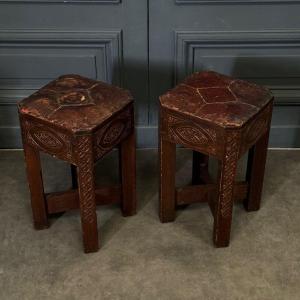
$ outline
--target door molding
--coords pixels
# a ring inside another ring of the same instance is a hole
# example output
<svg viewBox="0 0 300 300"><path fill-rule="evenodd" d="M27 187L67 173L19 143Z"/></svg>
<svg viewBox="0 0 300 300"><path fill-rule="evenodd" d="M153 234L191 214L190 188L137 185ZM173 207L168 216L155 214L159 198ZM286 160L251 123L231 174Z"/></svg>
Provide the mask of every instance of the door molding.
<svg viewBox="0 0 300 300"><path fill-rule="evenodd" d="M175 3L179 5L198 4L198 5L203 4L212 4L210 5L219 4L267 4L283 4L296 3L300 3L300 0L175 0Z"/></svg>
<svg viewBox="0 0 300 300"><path fill-rule="evenodd" d="M103 60L105 64L104 78L101 79L110 83L113 75L114 75L115 83L120 85L122 84L121 75L121 71L123 59L122 50L122 30L112 31L60 31L38 30L23 30L19 31L11 30L0 30L0 41L1 39L0 49L13 48L21 49L29 46L34 48L41 49L45 48L54 49L60 49L58 48L66 49L68 48L73 49L80 48L84 50L92 48L97 49L102 49ZM100 53L94 53L95 64L95 68L97 68L97 58Z"/></svg>
<svg viewBox="0 0 300 300"><path fill-rule="evenodd" d="M75 3L82 4L90 3L97 4L120 4L121 2L121 0L0 0L0 3L40 3L49 4L53 3L60 4L77 4Z"/></svg>
<svg viewBox="0 0 300 300"><path fill-rule="evenodd" d="M58 64L63 63L65 57L71 57L75 58L71 62L76 62L76 58L81 59L88 57L90 63L90 67L95 77L105 81L110 82L113 77L116 84L121 84L122 52L122 31L59 31L35 30L17 31L7 30L5 31L0 31L0 56L3 60L8 59L12 61L16 58L21 63L18 68L22 68L22 64L28 65L34 55L26 53L26 49L31 48L35 49L42 62L45 59ZM0 128L0 145L5 148L20 147L20 133L17 120L16 105L17 101L31 94L37 89L59 75L52 72L50 76L45 75L47 71L31 76L31 72L19 74L13 70L6 74L4 71L0 75L0 108L5 110L15 119L8 123L2 122ZM64 55L69 51L70 55Z"/></svg>
<svg viewBox="0 0 300 300"><path fill-rule="evenodd" d="M264 47L271 46L275 49L286 48L299 48L299 53L296 58L300 57L300 30L288 30L284 31L215 31L211 32L207 31L175 31L175 56L174 69L175 84L184 78L189 74L195 71L194 66L195 51L198 49L204 50L210 48L220 52L217 57L226 60L228 57L222 53L224 49L228 48L228 47L237 49L241 48L256 49L263 49ZM283 84L279 85L270 85L269 87L273 90L277 100L276 105L300 105L299 97L300 93L300 84L289 86ZM295 56L287 54L281 55L284 58L294 58ZM235 58L239 58L238 54ZM247 56L251 58L251 54Z"/></svg>

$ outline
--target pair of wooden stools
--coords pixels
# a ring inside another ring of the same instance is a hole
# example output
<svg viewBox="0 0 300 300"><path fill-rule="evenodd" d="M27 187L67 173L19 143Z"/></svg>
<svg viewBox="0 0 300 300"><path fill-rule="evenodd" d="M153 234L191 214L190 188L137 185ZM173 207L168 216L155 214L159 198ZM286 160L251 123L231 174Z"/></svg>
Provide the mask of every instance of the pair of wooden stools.
<svg viewBox="0 0 300 300"><path fill-rule="evenodd" d="M19 112L34 222L35 229L43 229L49 227L48 217L52 214L80 208L84 247L85 252L96 252L99 246L97 225L96 204L120 203L124 217L136 214L135 151L134 112L132 97L128 91L97 81L74 75L66 75L58 78L19 103ZM229 245L233 205L234 201L243 201L247 211L259 209L262 190L273 101L273 97L267 89L245 81L238 80L213 72L203 72L194 74L160 98L160 218L162 222L174 221L176 207L197 202L208 202L214 217L214 243L218 248ZM39 152L44 152L70 163L72 167L73 188L66 192L44 194ZM111 187L95 187L94 163L116 147L119 147L121 181L120 185ZM175 190L175 166L176 144L180 144L194 151L192 186ZM247 176L245 182L234 182L238 159L249 149ZM209 154L220 161L218 182L214 183L208 173L208 158Z"/></svg>

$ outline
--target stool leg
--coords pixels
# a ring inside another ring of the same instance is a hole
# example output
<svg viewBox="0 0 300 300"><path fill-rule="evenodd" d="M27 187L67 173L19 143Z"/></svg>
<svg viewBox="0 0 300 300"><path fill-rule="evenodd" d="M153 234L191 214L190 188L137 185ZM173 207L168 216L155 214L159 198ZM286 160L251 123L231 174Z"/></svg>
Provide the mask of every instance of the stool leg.
<svg viewBox="0 0 300 300"><path fill-rule="evenodd" d="M38 230L44 229L49 227L48 217L47 213L46 202L44 192L42 175L39 151L24 142L24 151L25 159L27 167L27 175L31 197L31 203L33 216L34 228Z"/></svg>
<svg viewBox="0 0 300 300"><path fill-rule="evenodd" d="M72 185L72 189L77 189L78 187L77 172L77 167L75 165L71 165L71 175Z"/></svg>
<svg viewBox="0 0 300 300"><path fill-rule="evenodd" d="M121 207L123 216L131 216L136 214L136 205L137 207L136 198L136 154L135 135L134 131L130 136L121 143L120 148L120 156L119 160L120 166L120 171L122 187L122 202Z"/></svg>
<svg viewBox="0 0 300 300"><path fill-rule="evenodd" d="M218 197L215 208L214 223L214 242L216 247L228 247L230 240L231 224L232 220L233 200L234 202L233 196L235 180L238 158L238 143L233 136L228 138L225 154L222 161L220 161L219 166L219 185Z"/></svg>
<svg viewBox="0 0 300 300"><path fill-rule="evenodd" d="M176 162L176 145L165 140L161 136L160 141L160 150L159 148L160 156L160 196L159 194L160 202L160 210L159 215L162 223L174 221L175 217L175 184Z"/></svg>
<svg viewBox="0 0 300 300"><path fill-rule="evenodd" d="M247 211L255 211L259 210L260 206L261 198L262 194L263 184L265 169L268 147L269 131L263 135L253 147L249 150L247 172L246 179L249 184L249 189L247 198L244 202L244 206Z"/></svg>
<svg viewBox="0 0 300 300"><path fill-rule="evenodd" d="M209 158L208 156L196 151L193 151L193 157L192 176L192 184L194 185L198 185L202 183L206 183L203 180L203 178L201 178L202 172L206 172L204 173L208 174L208 164Z"/></svg>
<svg viewBox="0 0 300 300"><path fill-rule="evenodd" d="M79 192L79 199L81 219L82 229L83 235L84 251L87 253L91 252L95 252L99 249L98 242L97 219L96 211L95 192L94 164L92 146L92 140L90 136L78 136L77 150L77 172Z"/></svg>

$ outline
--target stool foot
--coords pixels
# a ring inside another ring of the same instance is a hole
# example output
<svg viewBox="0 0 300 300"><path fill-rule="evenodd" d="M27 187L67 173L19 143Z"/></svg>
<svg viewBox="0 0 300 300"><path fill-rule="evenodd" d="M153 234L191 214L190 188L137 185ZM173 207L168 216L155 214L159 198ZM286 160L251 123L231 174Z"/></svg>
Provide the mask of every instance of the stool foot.
<svg viewBox="0 0 300 300"><path fill-rule="evenodd" d="M136 214L136 205L137 207L136 198L136 156L135 135L134 131L130 136L121 143L120 148L120 157L119 157L121 181L122 187L122 200L121 204L122 214L125 218L126 217L132 216Z"/></svg>
<svg viewBox="0 0 300 300"><path fill-rule="evenodd" d="M97 229L96 231L93 225L88 228L86 225L83 232L83 236L84 252L87 253L93 253L98 251L99 249L98 234Z"/></svg>
<svg viewBox="0 0 300 300"><path fill-rule="evenodd" d="M214 221L214 226L213 239L216 247L227 247L230 242L230 234L231 230L232 214L234 198L234 193L235 179L238 160L239 142L239 136L237 132L228 133L224 156L222 161L220 161L219 166L219 185L218 198L215 206Z"/></svg>
<svg viewBox="0 0 300 300"><path fill-rule="evenodd" d="M161 223L167 223L174 222L176 217L175 218L175 214L168 215L164 215L160 214L159 216Z"/></svg>
<svg viewBox="0 0 300 300"><path fill-rule="evenodd" d="M159 197L160 201L160 206L159 215L161 223L172 222L175 220L175 183L176 161L176 145L167 141L166 141L161 138L160 143L160 150L159 148L160 156L160 193Z"/></svg>
<svg viewBox="0 0 300 300"><path fill-rule="evenodd" d="M99 250L98 241L97 219L96 210L95 190L94 173L94 162L93 157L92 138L89 136L79 136L78 139L76 151L77 151L77 173L79 192L79 199L81 219L83 237L84 251L86 253L95 252Z"/></svg>
<svg viewBox="0 0 300 300"><path fill-rule="evenodd" d="M192 185L198 185L200 184L207 183L204 179L204 177L208 174L208 170L209 156L206 155L196 151L193 151L193 157L192 176Z"/></svg>
<svg viewBox="0 0 300 300"><path fill-rule="evenodd" d="M44 224L36 223L34 221L33 225L35 230L41 230L48 229L50 227L49 223Z"/></svg>
<svg viewBox="0 0 300 300"><path fill-rule="evenodd" d="M222 237L220 237L216 240L214 240L214 244L216 248L224 248L229 247L230 243L230 237L228 238L229 237L225 237L223 240Z"/></svg>
<svg viewBox="0 0 300 300"><path fill-rule="evenodd" d="M49 227L48 215L46 206L46 202L44 192L43 182L42 175L40 158L39 151L24 142L24 152L26 163L27 175L28 181L31 197L31 203L33 218L33 225L36 230L40 230L45 229Z"/></svg>
<svg viewBox="0 0 300 300"><path fill-rule="evenodd" d="M256 144L249 151L248 160L247 173L246 178L249 183L248 195L244 203L245 210L249 212L256 211L260 209L261 198L262 194L263 184L265 169L268 147L269 131L261 137Z"/></svg>

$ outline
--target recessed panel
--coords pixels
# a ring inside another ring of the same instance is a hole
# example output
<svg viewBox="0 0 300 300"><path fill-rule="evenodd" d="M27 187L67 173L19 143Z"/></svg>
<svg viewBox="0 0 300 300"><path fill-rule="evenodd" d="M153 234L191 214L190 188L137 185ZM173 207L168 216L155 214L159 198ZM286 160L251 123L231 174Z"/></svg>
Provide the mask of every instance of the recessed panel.
<svg viewBox="0 0 300 300"><path fill-rule="evenodd" d="M12 135L14 144L19 135L19 123L17 111L17 102L35 91L50 81L64 74L77 74L111 83L121 84L119 71L121 58L121 47L120 32L64 32L32 31L20 32L2 31L0 34L1 45L0 43L0 140L5 141L5 147L10 147L6 137Z"/></svg>
<svg viewBox="0 0 300 300"><path fill-rule="evenodd" d="M270 32L176 32L176 59L175 63L176 81L178 82L192 72L204 70L212 70L238 78L252 81L262 85L268 86L278 98L276 103L281 104L291 103L300 105L300 99L298 99L300 92L300 32L295 31L279 32Z"/></svg>

